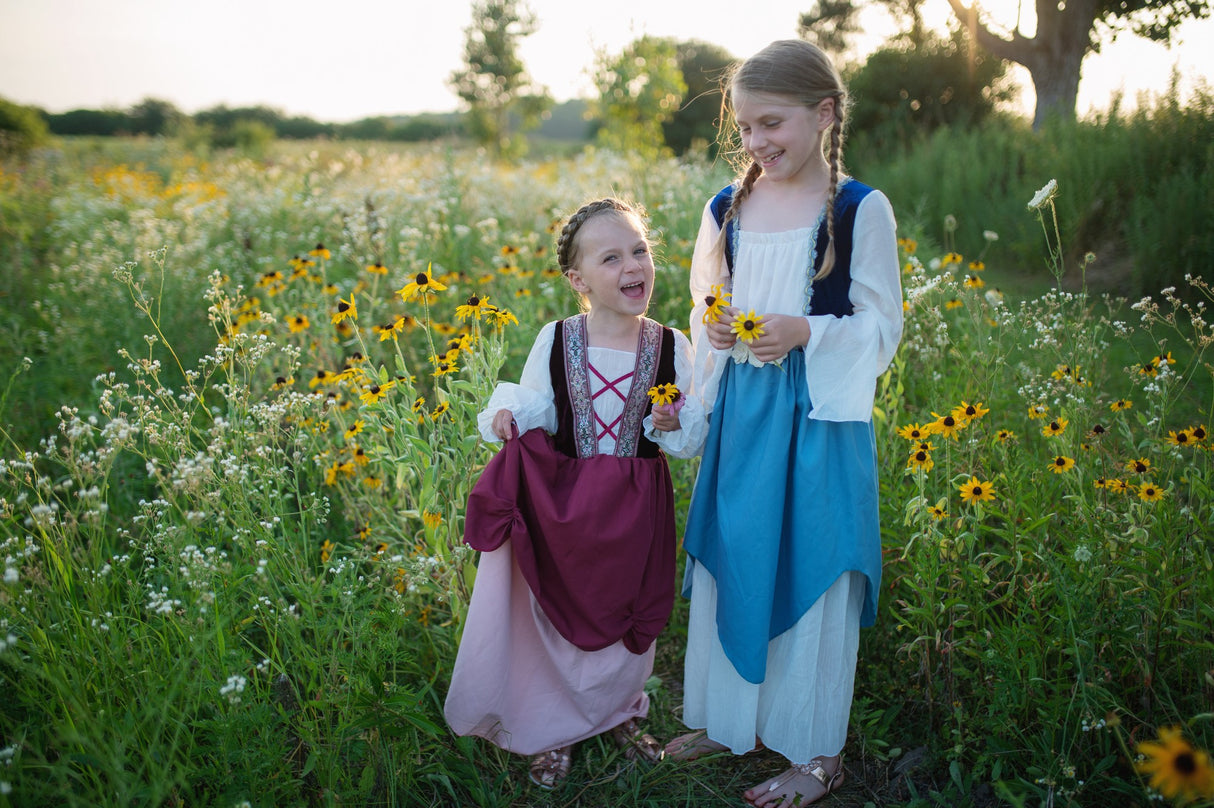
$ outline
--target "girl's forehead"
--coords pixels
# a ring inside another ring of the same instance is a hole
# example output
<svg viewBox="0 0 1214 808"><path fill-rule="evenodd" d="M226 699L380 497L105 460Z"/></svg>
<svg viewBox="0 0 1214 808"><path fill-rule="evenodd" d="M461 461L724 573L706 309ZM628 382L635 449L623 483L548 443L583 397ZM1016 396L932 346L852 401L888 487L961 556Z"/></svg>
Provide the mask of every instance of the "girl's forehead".
<svg viewBox="0 0 1214 808"><path fill-rule="evenodd" d="M612 211L598 214L587 220L580 229L578 236L588 242L597 242L625 238L646 239L647 231L636 217L620 211Z"/></svg>
<svg viewBox="0 0 1214 808"><path fill-rule="evenodd" d="M745 115L762 114L767 111L778 112L785 112L792 108L803 108L804 104L793 97L767 93L740 91L736 90L733 94L733 109L735 117Z"/></svg>

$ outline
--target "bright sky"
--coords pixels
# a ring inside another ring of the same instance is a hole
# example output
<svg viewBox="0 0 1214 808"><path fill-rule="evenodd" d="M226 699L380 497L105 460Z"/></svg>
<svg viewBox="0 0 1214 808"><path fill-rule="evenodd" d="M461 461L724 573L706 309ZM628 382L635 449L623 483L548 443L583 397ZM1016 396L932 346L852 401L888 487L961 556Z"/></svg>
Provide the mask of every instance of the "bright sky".
<svg viewBox="0 0 1214 808"><path fill-rule="evenodd" d="M129 0L0 0L0 97L57 112L78 108L127 108L148 97L168 100L189 114L223 103L232 106L263 105L329 122L345 122L368 116L454 110L459 102L447 86L448 76L461 65L464 31L471 21L469 0ZM745 57L774 39L795 37L799 14L812 8L814 0L693 0L610 0L588 3L565 0L528 0L541 22L538 32L522 41L520 52L531 74L560 101L592 94L589 72L597 48L614 53L642 34L704 40L722 46L734 56ZM1199 77L1214 82L1214 50L1201 45L1214 39L1214 20L1187 23L1172 50L1126 35L1085 61L1078 106L1080 113L1106 107L1110 94L1120 88L1131 101L1138 92L1162 92L1174 67L1179 68L1185 88ZM1016 0L985 0L1007 20L1015 19ZM926 0L930 20L943 20L949 14L945 0ZM886 31L884 20L870 17L867 31ZM876 35L866 49L880 43Z"/></svg>

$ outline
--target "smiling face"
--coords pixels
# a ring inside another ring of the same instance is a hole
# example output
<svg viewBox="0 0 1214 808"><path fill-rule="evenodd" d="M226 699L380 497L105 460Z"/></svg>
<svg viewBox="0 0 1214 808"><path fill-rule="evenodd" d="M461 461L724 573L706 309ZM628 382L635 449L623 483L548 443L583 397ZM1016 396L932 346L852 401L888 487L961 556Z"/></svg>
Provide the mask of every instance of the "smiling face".
<svg viewBox="0 0 1214 808"><path fill-rule="evenodd" d="M744 150L762 167L764 175L771 181L804 180L828 166L822 150L822 136L834 121L834 98L827 98L812 108L782 96L734 91L734 116Z"/></svg>
<svg viewBox="0 0 1214 808"><path fill-rule="evenodd" d="M576 260L568 275L572 287L584 297L592 314L597 318L636 318L646 312L653 289L654 268L650 246L644 227L636 216L617 211L606 211L590 217L581 227L576 236Z"/></svg>

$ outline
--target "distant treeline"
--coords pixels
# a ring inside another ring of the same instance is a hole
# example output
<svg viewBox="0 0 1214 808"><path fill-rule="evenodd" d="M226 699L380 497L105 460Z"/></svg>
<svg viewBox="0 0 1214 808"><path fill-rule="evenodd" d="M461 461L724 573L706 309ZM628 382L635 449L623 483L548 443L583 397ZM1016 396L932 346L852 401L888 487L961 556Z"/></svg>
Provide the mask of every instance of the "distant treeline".
<svg viewBox="0 0 1214 808"><path fill-rule="evenodd" d="M172 136L193 132L209 132L216 146L252 125L263 127L279 139L311 139L315 138L417 142L464 134L463 116L459 113L428 113L413 115L367 117L350 123L321 122L305 116L289 116L269 106L233 107L221 105L190 115L179 110L172 103L155 99L147 99L127 109L76 109L61 113L40 112L51 134L69 136ZM555 140L586 140L590 135L590 124L585 118L586 102L575 100L555 106L537 134Z"/></svg>

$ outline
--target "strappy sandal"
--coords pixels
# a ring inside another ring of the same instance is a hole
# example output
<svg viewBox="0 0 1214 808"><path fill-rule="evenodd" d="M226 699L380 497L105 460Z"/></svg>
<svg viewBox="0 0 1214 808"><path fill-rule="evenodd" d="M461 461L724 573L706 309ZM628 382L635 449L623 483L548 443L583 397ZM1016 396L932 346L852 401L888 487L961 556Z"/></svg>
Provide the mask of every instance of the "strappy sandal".
<svg viewBox="0 0 1214 808"><path fill-rule="evenodd" d="M665 751L665 756L678 761L691 761L709 755L729 751L728 747L710 739L706 730L700 729L677 737L668 744Z"/></svg>
<svg viewBox="0 0 1214 808"><path fill-rule="evenodd" d="M664 753L663 748L653 736L643 731L634 719L629 719L610 730L610 736L617 746L624 750L624 757L631 761L643 760L654 764L661 759Z"/></svg>
<svg viewBox="0 0 1214 808"><path fill-rule="evenodd" d="M546 790L551 790L564 781L569 775L571 768L571 745L540 753L532 757L529 769L529 780L540 788Z"/></svg>
<svg viewBox="0 0 1214 808"><path fill-rule="evenodd" d="M824 792L812 800L808 801L802 801L804 795L796 794L788 805L800 807L819 801L841 786L844 780L844 773L842 761L842 756L839 756L835 772L827 773L820 759L816 758L805 764L792 764L786 772L773 780L767 789L768 793L773 792L783 787L796 776L810 776L817 780L824 788ZM786 801L781 801L779 805L784 806Z"/></svg>

